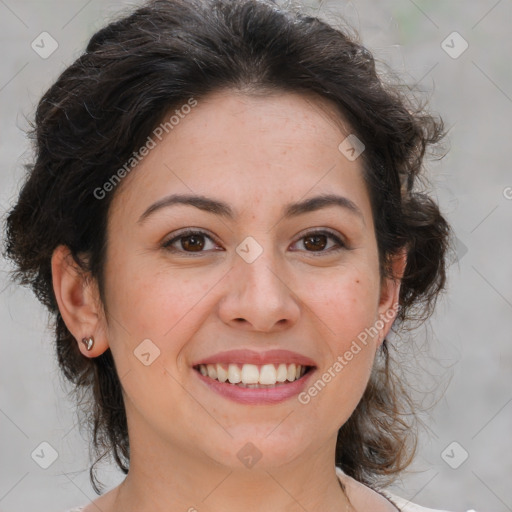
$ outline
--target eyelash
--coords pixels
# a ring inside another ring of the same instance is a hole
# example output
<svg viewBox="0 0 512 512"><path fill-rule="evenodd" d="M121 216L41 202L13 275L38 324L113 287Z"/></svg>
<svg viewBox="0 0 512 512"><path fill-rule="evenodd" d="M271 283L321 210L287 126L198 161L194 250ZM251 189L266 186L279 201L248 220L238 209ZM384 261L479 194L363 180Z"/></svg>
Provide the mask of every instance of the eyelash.
<svg viewBox="0 0 512 512"><path fill-rule="evenodd" d="M176 236L162 244L163 247L171 252L185 253L193 256L197 256L209 251L196 251L198 252L180 250L170 246L180 240L191 236L200 235L207 238L218 245L219 245L216 240L204 231L200 230L186 229L188 230L183 231ZM305 251L315 257L316 257L335 252L348 248L341 238L329 231L324 229L325 230L312 231L305 234L297 240L297 242L311 236L324 235L337 243L339 247L321 251Z"/></svg>

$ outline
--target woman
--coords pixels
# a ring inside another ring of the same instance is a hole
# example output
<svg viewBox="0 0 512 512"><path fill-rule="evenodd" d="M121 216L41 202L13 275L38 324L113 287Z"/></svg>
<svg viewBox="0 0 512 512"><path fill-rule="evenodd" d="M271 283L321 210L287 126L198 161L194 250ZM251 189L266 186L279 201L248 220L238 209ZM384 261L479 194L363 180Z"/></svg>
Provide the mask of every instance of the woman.
<svg viewBox="0 0 512 512"><path fill-rule="evenodd" d="M412 401L395 375L387 337L413 318L427 319L445 283L445 264L450 228L432 199L415 191L427 146L439 143L444 135L442 124L378 78L371 54L348 35L312 17L260 0L154 0L93 35L84 54L68 67L40 101L35 118L36 159L7 222L7 255L17 264L16 277L31 288L54 315L58 363L79 394L89 391L93 443L101 459L110 453L127 478L121 484L79 510L111 512L189 510L427 511L382 489L412 461L415 445ZM92 466L91 481L101 495Z"/></svg>

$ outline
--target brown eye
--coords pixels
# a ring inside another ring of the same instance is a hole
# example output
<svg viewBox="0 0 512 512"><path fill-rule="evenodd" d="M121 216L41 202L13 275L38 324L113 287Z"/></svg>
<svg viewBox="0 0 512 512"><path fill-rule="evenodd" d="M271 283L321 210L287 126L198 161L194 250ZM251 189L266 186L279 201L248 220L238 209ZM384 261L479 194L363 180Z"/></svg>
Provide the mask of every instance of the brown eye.
<svg viewBox="0 0 512 512"><path fill-rule="evenodd" d="M327 244L327 239L326 235L321 234L319 235L311 235L304 238L304 246L309 250L318 250L322 251Z"/></svg>
<svg viewBox="0 0 512 512"><path fill-rule="evenodd" d="M189 230L181 233L163 244L163 247L172 252L191 253L209 252L209 250L214 249L216 244L215 244L213 239L207 234L200 231ZM212 247L207 247L208 243L210 243Z"/></svg>
<svg viewBox="0 0 512 512"><path fill-rule="evenodd" d="M336 235L327 231L310 232L298 240L303 241L303 245L306 249L306 252L317 253L320 255L327 253L335 252L342 249L347 248L346 244ZM328 247L329 243L329 239L335 242L334 246Z"/></svg>
<svg viewBox="0 0 512 512"><path fill-rule="evenodd" d="M180 238L181 242L181 247L186 250L197 251L201 251L205 244L203 235L190 235Z"/></svg>

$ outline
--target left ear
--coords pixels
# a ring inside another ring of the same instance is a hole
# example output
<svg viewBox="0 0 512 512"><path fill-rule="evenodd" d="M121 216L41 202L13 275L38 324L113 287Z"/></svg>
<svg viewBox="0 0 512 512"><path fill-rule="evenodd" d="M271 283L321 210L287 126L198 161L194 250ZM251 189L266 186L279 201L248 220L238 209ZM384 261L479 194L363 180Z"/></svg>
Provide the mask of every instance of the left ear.
<svg viewBox="0 0 512 512"><path fill-rule="evenodd" d="M377 321L379 325L379 333L378 346L381 344L389 332L399 310L399 297L401 282L406 267L407 259L407 250L405 247L391 256L391 263L392 277L384 277L381 281L381 285L378 312L379 316Z"/></svg>

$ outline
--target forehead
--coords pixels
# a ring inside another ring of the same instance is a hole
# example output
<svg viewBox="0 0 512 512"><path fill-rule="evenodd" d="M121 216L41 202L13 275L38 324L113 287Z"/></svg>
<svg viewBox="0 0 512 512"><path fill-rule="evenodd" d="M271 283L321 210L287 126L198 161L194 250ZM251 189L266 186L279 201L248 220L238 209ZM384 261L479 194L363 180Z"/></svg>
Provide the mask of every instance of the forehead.
<svg viewBox="0 0 512 512"><path fill-rule="evenodd" d="M144 207L170 193L196 194L223 199L232 205L235 213L245 209L249 203L269 206L275 203L289 203L313 195L337 192L348 197L363 209L369 205L362 173L362 158L350 161L339 149L340 144L350 133L350 128L330 102L316 96L285 92L266 95L250 95L225 89L200 99L193 108L169 112L163 119L168 121L174 114L172 127L159 139L154 137L154 147L123 181L114 201L119 209L129 205L129 210L141 214Z"/></svg>

